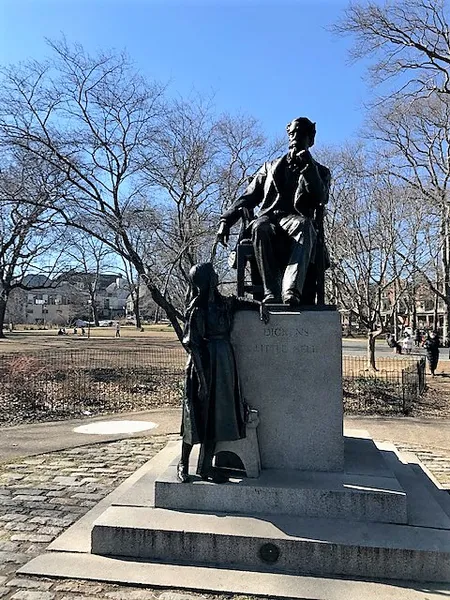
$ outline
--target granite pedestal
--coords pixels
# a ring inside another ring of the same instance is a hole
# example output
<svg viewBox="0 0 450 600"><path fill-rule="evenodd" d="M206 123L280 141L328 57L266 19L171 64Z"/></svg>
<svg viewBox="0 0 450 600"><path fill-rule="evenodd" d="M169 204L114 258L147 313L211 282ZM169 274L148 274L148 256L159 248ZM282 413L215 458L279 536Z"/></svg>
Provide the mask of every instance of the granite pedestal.
<svg viewBox="0 0 450 600"><path fill-rule="evenodd" d="M174 470L177 458L154 481L128 492L95 522L92 531L92 552L99 555L146 561L298 575L336 576L425 581L450 581L450 506L445 510L414 473L405 460L392 446L377 447L370 439L362 437L345 437L345 473L301 472L283 472L287 479L279 482L277 470L264 470L259 480L234 480L224 486L203 482L194 476L189 484L176 483Z"/></svg>
<svg viewBox="0 0 450 600"><path fill-rule="evenodd" d="M262 469L286 469L316 471L342 471L344 462L343 448L342 367L342 344L340 314L334 310L311 310L303 312L295 311L271 312L269 324L263 324L255 312L240 311L236 314L232 337L243 396L250 406L258 409L260 420L258 435Z"/></svg>

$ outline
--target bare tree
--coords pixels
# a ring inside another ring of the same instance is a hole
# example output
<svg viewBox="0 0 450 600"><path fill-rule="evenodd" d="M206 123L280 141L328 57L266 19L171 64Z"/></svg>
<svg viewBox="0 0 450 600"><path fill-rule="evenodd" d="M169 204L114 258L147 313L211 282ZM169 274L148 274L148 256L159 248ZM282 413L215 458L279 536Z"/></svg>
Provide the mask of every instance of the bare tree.
<svg viewBox="0 0 450 600"><path fill-rule="evenodd" d="M51 226L55 212L48 207L47 189L52 186L51 177L42 165L26 161L18 164L14 162L0 170L0 338L5 338L4 325L6 308L11 292L15 289L31 289L42 286L42 278L36 275L44 275L44 281L48 281L58 262L58 254L55 250L55 242L61 233Z"/></svg>
<svg viewBox="0 0 450 600"><path fill-rule="evenodd" d="M162 193L161 200L165 206L158 233L159 247L155 252L164 268L163 284L166 294L176 290L177 296L180 287L186 287L189 269L196 263L209 260L219 217L226 206L234 201L242 190L247 180L265 159L272 155L276 146L270 145L253 118L224 116L215 117L209 99L194 98L187 101L179 100L172 103L167 109L161 121L161 133L153 141L152 163L144 170L147 181ZM219 252L218 269L220 273L224 270L224 257Z"/></svg>
<svg viewBox="0 0 450 600"><path fill-rule="evenodd" d="M150 141L155 134L157 122L162 110L162 87L145 81L135 73L127 57L110 53L91 57L78 45L70 46L64 41L50 44L55 56L45 63L32 62L3 70L2 107L0 114L0 125L3 143L17 147L46 161L64 177L64 192L50 199L50 203L57 211L61 222L95 236L134 265L157 303L164 308L179 337L183 334L179 322L182 316L163 295L144 257L138 253L128 232L129 223L135 221L137 211L151 213L151 206L142 193L143 186L140 175L143 166L151 162Z"/></svg>
<svg viewBox="0 0 450 600"><path fill-rule="evenodd" d="M333 173L329 213L327 217L327 237L330 249L332 290L335 300L342 308L355 317L367 331L367 360L369 369L376 370L375 340L385 330L382 316L385 294L394 287L396 291L395 298L390 309L394 311L405 290L405 281L409 272L408 256L402 255L405 244L405 219L409 212L408 204L399 200L398 190L377 165L371 164L366 153L360 148L349 148L328 159Z"/></svg>
<svg viewBox="0 0 450 600"><path fill-rule="evenodd" d="M128 263L122 259L120 262L119 270L124 273L132 303L135 320L136 329L141 330L142 326L141 311L141 295L142 289L141 280L139 275L132 264Z"/></svg>
<svg viewBox="0 0 450 600"><path fill-rule="evenodd" d="M428 284L432 292L444 302L447 308L446 325L450 322L450 97L445 95L436 95L429 98L419 98L406 105L396 100L385 103L382 108L372 114L368 129L370 137L378 144L378 151L386 154L385 170L402 186L410 190L419 200L415 205L417 214L415 218L421 221L421 232L416 251L411 257L414 261L414 267ZM433 276L437 267L440 271L440 277Z"/></svg>
<svg viewBox="0 0 450 600"><path fill-rule="evenodd" d="M115 262L114 255L110 247L103 242L94 237L83 232L72 228L70 233L64 241L64 247L63 251L65 260L67 262L69 269L64 275L68 282L73 282L77 279L81 280L87 292L91 315L95 326L99 326L98 308L98 293L100 281L100 276L107 271L115 268Z"/></svg>
<svg viewBox="0 0 450 600"><path fill-rule="evenodd" d="M183 318L181 307L188 266L209 256L213 236L212 225L220 208L226 175L233 169L237 185L253 167L250 157L252 144L264 154L260 137L252 133L252 127L236 129L236 152L227 151L225 119L221 119L222 129L205 107L176 102L170 104L163 99L163 86L147 82L137 74L127 58L113 53L89 56L80 45L70 46L64 41L50 44L54 57L43 64L33 61L3 70L0 116L0 143L20 149L45 161L65 179L57 195L50 196L49 203L58 213L59 221L94 236L132 265L154 300L166 312L180 340L182 336L181 322Z"/></svg>
<svg viewBox="0 0 450 600"><path fill-rule="evenodd" d="M426 95L438 91L446 94L450 93L450 33L448 9L445 0L403 0L399 2L386 2L382 4L373 1L351 3L340 22L332 28L336 33L352 35L355 41L350 55L354 59L368 58L372 61L369 71L373 83L377 84L394 78L397 93L403 96L408 93L413 97L419 93Z"/></svg>

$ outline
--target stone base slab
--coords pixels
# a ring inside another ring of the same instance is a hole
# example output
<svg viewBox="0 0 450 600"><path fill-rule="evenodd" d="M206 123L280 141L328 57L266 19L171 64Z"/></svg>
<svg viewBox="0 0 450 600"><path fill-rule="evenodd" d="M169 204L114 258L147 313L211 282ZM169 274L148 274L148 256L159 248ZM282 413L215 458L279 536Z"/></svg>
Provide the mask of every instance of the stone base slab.
<svg viewBox="0 0 450 600"><path fill-rule="evenodd" d="M346 479L353 484L372 481L372 489L392 496L403 511L402 523L358 522L347 513L344 518L308 518L290 515L251 512L251 504L245 491L251 490L253 503L259 495L262 506L268 502L265 496L276 488L272 474L263 473L259 481L264 483L264 475L273 478L269 492L262 484L255 492L255 481L238 480L233 484L218 485L194 480L192 484L175 483L173 476L177 458L172 460L165 472L154 480L155 496L152 502L133 500L131 489L118 505L110 508L95 522L92 531L92 552L102 555L197 566L302 575L333 576L431 581L450 581L450 518L393 446L387 445L380 451L371 440L348 437L346 441L346 473L279 473L278 489L288 493L291 502L295 498L293 479L302 480L303 489L315 489L318 497L309 499L312 506L319 496L318 480L327 481L328 491L332 477L337 488ZM241 493L247 500L246 514L229 514L221 510L221 499L227 496L227 488L232 489L237 502ZM185 504L185 499L195 488L199 494L190 496L198 502L194 508L157 508L160 486L164 498ZM368 494L368 505L376 506L375 498ZM353 496L356 514L358 494ZM207 510L208 494L213 508ZM401 479L405 489L397 483ZM167 472L172 479L167 482Z"/></svg>
<svg viewBox="0 0 450 600"><path fill-rule="evenodd" d="M307 519L266 515L248 516L170 511L165 509L110 507L94 525L92 533L92 553L107 556L117 556L166 563L261 571L299 575L340 576L369 578L400 579L423 581L450 581L450 531L386 524L349 523L342 520L324 519ZM264 548L270 549L271 555L264 559Z"/></svg>
<svg viewBox="0 0 450 600"><path fill-rule="evenodd" d="M32 560L18 570L18 574L94 580L134 585L190 589L203 591L315 600L411 600L434 600L448 595L450 588L450 576L445 583L416 583L406 580L407 570L400 574L404 578L401 582L393 580L375 581L374 575L340 578L272 573L267 570L251 571L244 568L226 569L211 565L207 567L194 565L138 561L128 558L99 556L90 553L92 533L96 519L103 520L107 510L123 507L124 512L130 512L132 507L154 509L154 481L175 461L179 451L179 440L171 443L53 542L44 554ZM408 525L357 523L335 520L334 527L341 525L341 532L334 528L334 538L329 538L329 527L308 529L305 524L326 523L330 520L302 519L296 522L302 526L296 536L302 541L308 539L320 549L323 544L335 556L357 543L376 553L375 547L382 546L386 565L393 561L400 569L402 556L406 564L416 564L416 579L435 569L435 573L446 574L441 570L449 565L448 549L450 530L450 504L448 494L426 476L426 471L416 457L397 453L394 448L387 445L383 452L368 454L366 462L354 463L352 472L367 474L368 468L379 475L385 472L385 460L381 457L386 451L395 463L395 470L408 475L402 479L395 473L407 495L408 507ZM289 542L289 532L281 521L265 520L256 515L253 519L260 540ZM206 515L221 523L222 517L229 521L233 516ZM410 534L408 544L402 534L408 530ZM431 536L434 549L426 546ZM349 452L354 455L355 446L350 444ZM178 536L182 528L178 527L173 533ZM369 447L373 443L367 438L366 442ZM247 536L252 537L252 531L247 531ZM234 543L240 536L233 535Z"/></svg>
<svg viewBox="0 0 450 600"><path fill-rule="evenodd" d="M407 523L406 495L395 478L362 476L354 475L272 470L262 471L258 479L235 478L220 486L202 480L198 477L194 477L180 489L176 474L176 466L171 466L155 483L155 507L177 510L192 511L250 514L272 514L309 517L343 519L350 521L366 521L392 523Z"/></svg>
<svg viewBox="0 0 450 600"><path fill-rule="evenodd" d="M373 580L368 581L255 572L238 570L144 562L140 561L123 560L83 553L65 552L49 552L32 560L18 571L22 575L99 581L127 585L136 585L155 588L172 588L205 592L268 596L282 599L291 598L298 600L440 600L447 597L450 591L450 586L445 584L427 583L424 592L424 585L420 583L391 581L387 583ZM124 591L124 598L128 596Z"/></svg>
<svg viewBox="0 0 450 600"><path fill-rule="evenodd" d="M305 471L268 469L262 471L259 479L231 478L227 484L217 485L203 481L199 477L191 476L190 482L183 484L182 490L176 476L176 459L155 482L154 507L176 510L249 514L271 514L308 517L345 519L351 521L366 521L392 523L407 523L407 502L406 495L393 472L387 465L371 439L344 437L345 457L345 471L341 473L330 473ZM195 473L197 448L191 455L190 473Z"/></svg>

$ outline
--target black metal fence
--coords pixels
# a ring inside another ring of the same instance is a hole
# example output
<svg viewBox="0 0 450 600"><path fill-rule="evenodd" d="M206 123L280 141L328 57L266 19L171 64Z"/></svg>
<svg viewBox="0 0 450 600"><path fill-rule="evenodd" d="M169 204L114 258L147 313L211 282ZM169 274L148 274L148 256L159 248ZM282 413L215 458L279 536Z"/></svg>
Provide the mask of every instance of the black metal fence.
<svg viewBox="0 0 450 600"><path fill-rule="evenodd" d="M377 358L377 371L367 369L367 361L365 357L343 356L343 382L344 410L348 413L399 414L409 414L415 402L426 390L425 357Z"/></svg>
<svg viewBox="0 0 450 600"><path fill-rule="evenodd" d="M128 411L180 405L186 356L182 348L169 348L160 346L131 349L72 349L0 355L0 424L11 424L29 421L56 419ZM343 362L343 384L345 409L348 413L361 412L382 414L410 412L413 403L425 389L425 368L424 359L378 359L378 372L367 371L365 357L345 356Z"/></svg>
<svg viewBox="0 0 450 600"><path fill-rule="evenodd" d="M155 347L121 350L98 349L62 350L5 355L0 355L0 423L10 423L52 418L53 419L138 410L177 405L180 401L186 356L182 348L174 349Z"/></svg>

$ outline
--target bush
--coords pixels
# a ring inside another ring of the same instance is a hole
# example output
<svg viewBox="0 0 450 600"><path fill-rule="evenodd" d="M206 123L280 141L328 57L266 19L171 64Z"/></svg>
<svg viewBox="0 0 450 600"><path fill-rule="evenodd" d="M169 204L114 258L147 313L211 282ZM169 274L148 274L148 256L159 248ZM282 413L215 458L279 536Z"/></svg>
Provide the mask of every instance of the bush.
<svg viewBox="0 0 450 600"><path fill-rule="evenodd" d="M388 380L374 376L359 376L354 378L345 377L343 380L343 387L344 405L345 411L349 413L362 411L370 413L384 414L397 413L402 412L403 408L401 384L392 380Z"/></svg>

